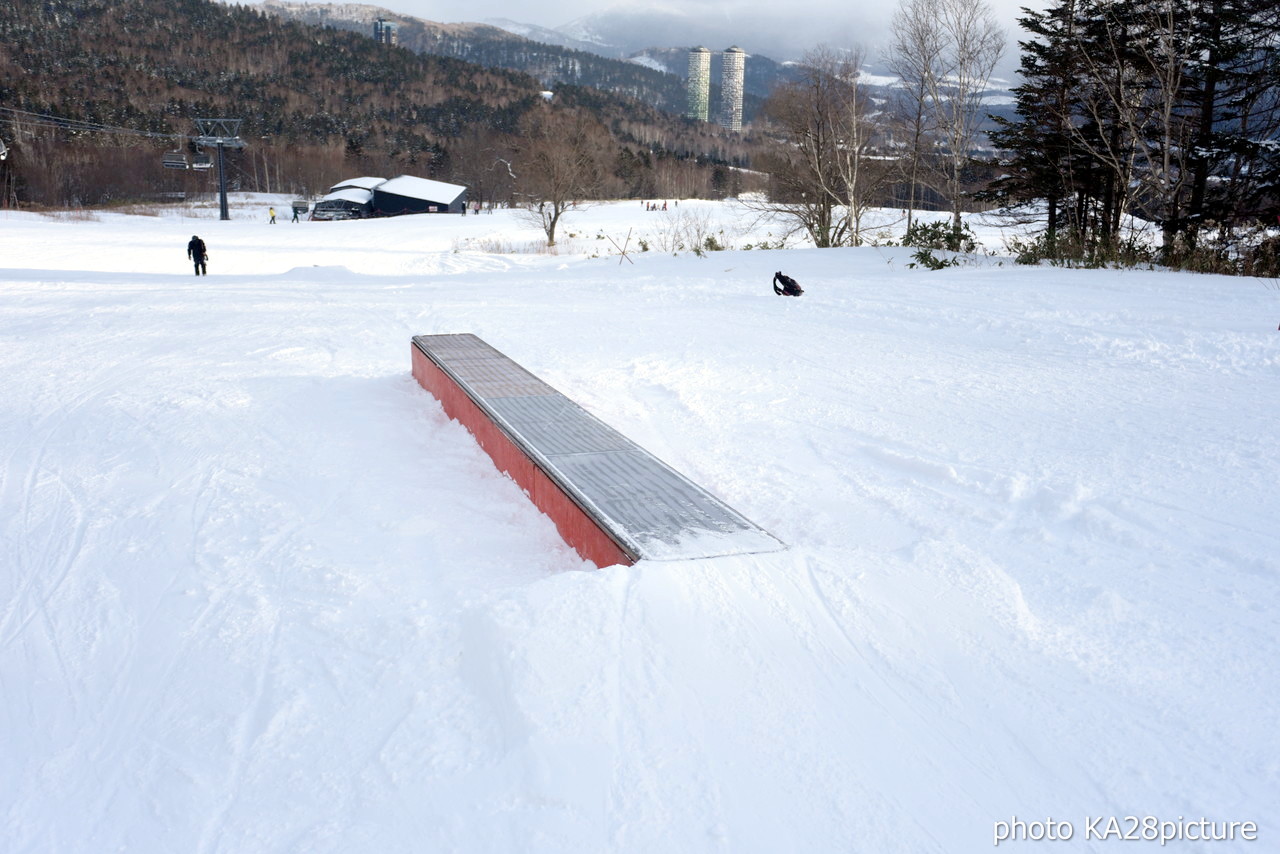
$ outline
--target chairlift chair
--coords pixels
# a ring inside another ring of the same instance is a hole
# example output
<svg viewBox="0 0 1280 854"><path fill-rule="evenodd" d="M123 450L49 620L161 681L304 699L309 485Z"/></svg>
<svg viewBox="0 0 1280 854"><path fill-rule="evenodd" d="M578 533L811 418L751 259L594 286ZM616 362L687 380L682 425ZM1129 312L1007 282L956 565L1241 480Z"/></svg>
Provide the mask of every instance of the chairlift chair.
<svg viewBox="0 0 1280 854"><path fill-rule="evenodd" d="M188 168L188 164L185 152L178 150L165 152L162 159L163 168L180 169L185 170Z"/></svg>
<svg viewBox="0 0 1280 854"><path fill-rule="evenodd" d="M212 168L213 164L211 156L206 154L196 154L192 159L191 168L197 170L207 170Z"/></svg>
<svg viewBox="0 0 1280 854"><path fill-rule="evenodd" d="M8 154L8 149L3 140L0 140L0 160L6 159Z"/></svg>

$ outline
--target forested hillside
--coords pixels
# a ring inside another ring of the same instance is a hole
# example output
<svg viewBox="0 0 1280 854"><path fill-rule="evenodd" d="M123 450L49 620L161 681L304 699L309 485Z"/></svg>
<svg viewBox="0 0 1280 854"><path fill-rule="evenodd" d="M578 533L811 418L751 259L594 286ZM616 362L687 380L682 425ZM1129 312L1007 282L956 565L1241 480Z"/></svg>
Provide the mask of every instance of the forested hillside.
<svg viewBox="0 0 1280 854"><path fill-rule="evenodd" d="M249 144L234 165L234 177L247 188L313 192L353 172L388 174L403 172L448 180L455 177L460 154L474 157L476 149L507 150L529 111L542 103L540 82L529 75L377 44L364 35L290 22L252 9L196 0L49 0L0 6L0 134L14 154L3 165L5 203L92 204L159 190L188 189L209 177L166 173L160 166L160 151L185 144L195 117L242 117L241 135ZM592 112L611 130L619 155L629 150L632 161L693 163L745 158L744 152L727 150L725 140L636 101L603 95L590 97ZM656 188L642 174L632 179L637 193ZM114 132L90 131L91 126L105 126ZM561 100L583 103L582 95ZM555 109L583 109L568 103Z"/></svg>
<svg viewBox="0 0 1280 854"><path fill-rule="evenodd" d="M529 73L545 85L568 84L588 87L632 97L679 116L685 112L687 103L685 78L688 58L687 47L655 48L643 54L658 59L670 73L645 65L565 47L537 42L492 26L471 23L451 24L437 23L362 4L301 3L266 0L261 8L290 20L371 34L373 21L380 16L398 26L398 45L422 53L461 59L490 67L503 68ZM785 67L765 57L753 57L747 62L744 98L744 119L751 122L776 84L791 77ZM719 101L719 63L713 63L712 104Z"/></svg>

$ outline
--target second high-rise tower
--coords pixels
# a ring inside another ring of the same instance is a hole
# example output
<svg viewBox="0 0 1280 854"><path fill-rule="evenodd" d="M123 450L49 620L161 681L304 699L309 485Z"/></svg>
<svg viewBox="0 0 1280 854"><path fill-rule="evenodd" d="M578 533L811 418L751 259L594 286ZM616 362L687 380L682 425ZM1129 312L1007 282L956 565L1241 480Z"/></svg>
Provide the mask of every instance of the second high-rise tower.
<svg viewBox="0 0 1280 854"><path fill-rule="evenodd" d="M722 55L721 106L719 119L721 126L736 131L741 130L742 125L745 52L736 45L726 50Z"/></svg>

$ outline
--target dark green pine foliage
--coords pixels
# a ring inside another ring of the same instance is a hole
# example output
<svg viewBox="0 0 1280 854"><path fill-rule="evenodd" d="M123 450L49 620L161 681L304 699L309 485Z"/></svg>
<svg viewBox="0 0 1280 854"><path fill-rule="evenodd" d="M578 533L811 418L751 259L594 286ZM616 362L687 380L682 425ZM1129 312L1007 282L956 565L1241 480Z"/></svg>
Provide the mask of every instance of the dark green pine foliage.
<svg viewBox="0 0 1280 854"><path fill-rule="evenodd" d="M1188 237L1193 243L1199 227L1209 223L1232 223L1257 217L1274 224L1280 204L1280 7L1271 0L1200 0L1191 6L1194 12L1187 35L1190 58L1185 67L1185 100L1189 118L1196 126L1189 152L1191 186L1185 218Z"/></svg>
<svg viewBox="0 0 1280 854"><path fill-rule="evenodd" d="M1019 71L1023 82L1012 90L1016 99L1016 120L992 115L996 128L989 136L994 146L1002 152L1000 166L1002 174L979 196L1013 209L1045 202L1047 221L1046 239L1052 252L1061 227L1080 228L1078 206L1071 206L1072 197L1085 197L1075 178L1086 167L1076 146L1069 126L1077 110L1072 95L1083 73L1074 44L1075 0L1069 0L1042 11L1024 9L1019 24L1032 37L1020 42L1021 54Z"/></svg>
<svg viewBox="0 0 1280 854"><path fill-rule="evenodd" d="M1280 181L1280 7L1263 0L1059 0L1042 11L1025 10L1020 22L1030 37L1023 43L1015 120L996 120L993 140L1002 153L1003 174L984 195L1009 207L1041 205L1046 209L1046 238L1051 247L1065 229L1083 251L1115 249L1124 214L1135 214L1162 226L1167 252L1194 249L1198 235L1211 226L1223 232L1249 222L1274 222Z"/></svg>

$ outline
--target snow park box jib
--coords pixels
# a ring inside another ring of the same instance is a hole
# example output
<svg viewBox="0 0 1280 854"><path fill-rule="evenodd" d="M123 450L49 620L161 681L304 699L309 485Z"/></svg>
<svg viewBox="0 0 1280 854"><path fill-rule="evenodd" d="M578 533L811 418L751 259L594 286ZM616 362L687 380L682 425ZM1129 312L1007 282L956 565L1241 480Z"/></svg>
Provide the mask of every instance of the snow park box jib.
<svg viewBox="0 0 1280 854"><path fill-rule="evenodd" d="M447 415L465 426L498 467L523 489L532 502L553 521L562 538L586 560L600 567L646 560L683 560L782 550L786 545L473 334L446 334L414 336L411 349L413 374L418 383L438 399Z"/></svg>

